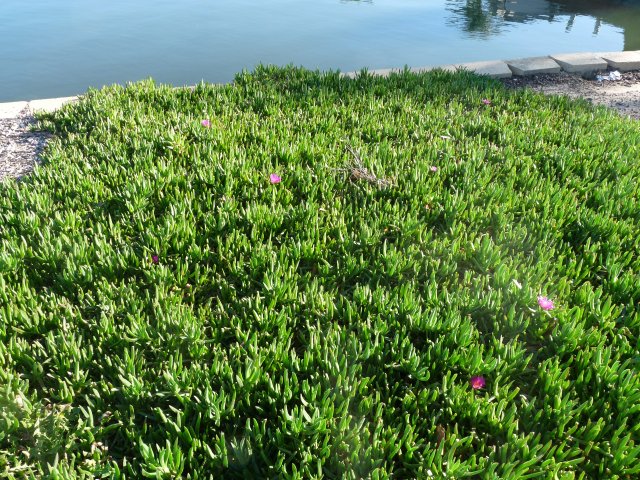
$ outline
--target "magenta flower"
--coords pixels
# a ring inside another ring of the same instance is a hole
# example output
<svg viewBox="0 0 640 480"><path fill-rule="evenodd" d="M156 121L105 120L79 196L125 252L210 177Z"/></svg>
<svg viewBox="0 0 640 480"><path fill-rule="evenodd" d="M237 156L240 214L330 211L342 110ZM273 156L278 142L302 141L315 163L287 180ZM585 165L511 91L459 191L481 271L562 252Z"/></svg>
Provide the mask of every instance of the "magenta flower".
<svg viewBox="0 0 640 480"><path fill-rule="evenodd" d="M437 166L430 166L430 170L433 172L437 172L438 170Z"/></svg>
<svg viewBox="0 0 640 480"><path fill-rule="evenodd" d="M490 100L485 98L486 99L482 99L482 103L485 105L491 105L491 101Z"/></svg>
<svg viewBox="0 0 640 480"><path fill-rule="evenodd" d="M151 259L154 264L158 264L159 262L159 256L157 255L152 255Z"/></svg>
<svg viewBox="0 0 640 480"><path fill-rule="evenodd" d="M548 298L544 296L538 296L537 299L538 304L542 310L548 311L554 309L555 307L553 301Z"/></svg>
<svg viewBox="0 0 640 480"><path fill-rule="evenodd" d="M483 376L472 376L470 380L471 387L475 390L484 388L486 384L486 382Z"/></svg>
<svg viewBox="0 0 640 480"><path fill-rule="evenodd" d="M211 127L211 123L209 119L204 119L201 121L201 125L208 128Z"/></svg>
<svg viewBox="0 0 640 480"><path fill-rule="evenodd" d="M281 182L281 177L278 175L274 173L273 173L271 174L270 175L270 180L271 184L277 184Z"/></svg>

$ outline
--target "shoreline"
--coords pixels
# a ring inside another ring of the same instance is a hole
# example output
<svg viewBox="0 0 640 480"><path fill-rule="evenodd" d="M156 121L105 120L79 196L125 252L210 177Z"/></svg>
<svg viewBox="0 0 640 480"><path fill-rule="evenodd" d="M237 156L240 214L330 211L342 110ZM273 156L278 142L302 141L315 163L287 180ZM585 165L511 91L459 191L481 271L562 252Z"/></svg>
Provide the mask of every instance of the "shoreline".
<svg viewBox="0 0 640 480"><path fill-rule="evenodd" d="M634 51L610 52L583 52L523 58L511 60L494 60L421 67L411 67L407 69L415 74L437 69L452 71L464 69L493 78L502 79L517 77L528 77L539 75L568 73L582 75L594 74L599 71L614 70L625 72L640 70L640 50ZM63 104L76 101L82 94L73 96L6 102L0 102L0 119L16 118L28 108L31 112L42 111L49 112L60 108ZM403 72L408 67L367 70L363 69L359 71L341 73L347 77L352 78L358 75L360 71L366 70L371 74L385 77L392 73Z"/></svg>
<svg viewBox="0 0 640 480"><path fill-rule="evenodd" d="M618 111L621 115L640 120L640 51L597 54L584 53L550 57L536 57L505 62L501 61L478 62L430 67L410 68L411 72L424 72L438 68L451 71L464 69L499 79L506 88L513 89L528 88L549 95L564 95L574 98L582 98L594 104L605 106ZM66 103L75 102L80 96L0 103L0 182L7 178L20 178L32 172L49 137L46 132L31 131L30 127L35 123L34 113L40 111L50 112L56 110ZM595 73L614 70L622 72L619 80L595 80ZM404 69L369 70L370 74L386 76L394 72L400 72ZM348 77L356 77L357 71L342 74Z"/></svg>

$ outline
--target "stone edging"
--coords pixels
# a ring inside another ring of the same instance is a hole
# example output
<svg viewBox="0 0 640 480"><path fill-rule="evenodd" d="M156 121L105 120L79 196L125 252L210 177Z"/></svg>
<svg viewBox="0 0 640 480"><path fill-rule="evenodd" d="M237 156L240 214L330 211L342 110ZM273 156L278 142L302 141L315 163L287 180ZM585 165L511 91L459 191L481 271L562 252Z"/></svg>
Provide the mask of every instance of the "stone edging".
<svg viewBox="0 0 640 480"><path fill-rule="evenodd" d="M63 104L73 102L77 100L79 96L74 96L70 97L63 97L37 100L0 103L0 119L11 119L19 117L26 111L32 112L39 111L51 112L60 108Z"/></svg>
<svg viewBox="0 0 640 480"><path fill-rule="evenodd" d="M411 72L424 72L438 68L449 71L453 71L463 69L494 78L508 78L514 76L528 76L532 75L564 72L581 74L610 68L622 72L636 70L640 70L640 50L636 51L594 53L588 52L569 54L563 54L508 60L486 61L425 67L409 68ZM368 71L374 75L387 76L393 72L400 72L404 69L382 69ZM354 78L359 72L349 72L344 75Z"/></svg>
<svg viewBox="0 0 640 480"><path fill-rule="evenodd" d="M425 67L409 68L413 72L424 72L438 68L449 71L464 69L483 75L495 78L508 78L514 76L526 76L547 73L557 73L564 72L581 74L610 68L622 72L634 70L640 70L640 50L635 51L591 53L587 52L568 54L563 54L508 60L486 61ZM18 118L26 109L31 112L40 111L45 111L49 112L60 108L63 104L76 101L78 96L37 100L0 103L0 119ZM400 72L404 70L400 69L391 69L369 70L373 75L387 76L393 72ZM358 72L349 72L342 75L353 78L357 76Z"/></svg>

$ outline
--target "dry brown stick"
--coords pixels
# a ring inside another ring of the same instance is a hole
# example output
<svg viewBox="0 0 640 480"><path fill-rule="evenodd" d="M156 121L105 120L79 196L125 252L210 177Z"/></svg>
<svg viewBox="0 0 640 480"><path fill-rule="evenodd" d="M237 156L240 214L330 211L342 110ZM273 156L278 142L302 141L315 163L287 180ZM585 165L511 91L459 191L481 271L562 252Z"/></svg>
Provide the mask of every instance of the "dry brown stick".
<svg viewBox="0 0 640 480"><path fill-rule="evenodd" d="M354 150L352 146L347 143L346 148L349 153L353 156L353 163L349 168L350 177L353 181L362 180L375 184L382 188L394 186L393 182L387 179L377 177L364 166L361 158L358 152Z"/></svg>

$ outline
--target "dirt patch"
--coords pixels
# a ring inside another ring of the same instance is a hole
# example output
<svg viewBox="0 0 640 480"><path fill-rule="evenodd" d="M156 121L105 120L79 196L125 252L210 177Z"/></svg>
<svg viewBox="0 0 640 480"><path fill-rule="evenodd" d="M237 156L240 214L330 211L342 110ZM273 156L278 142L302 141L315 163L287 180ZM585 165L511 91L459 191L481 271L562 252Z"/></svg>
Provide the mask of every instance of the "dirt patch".
<svg viewBox="0 0 640 480"><path fill-rule="evenodd" d="M0 119L0 181L5 178L19 178L32 172L35 166L40 161L40 154L51 134L45 132L31 131L31 127L35 122L35 118L27 107L17 117L9 119Z"/></svg>
<svg viewBox="0 0 640 480"><path fill-rule="evenodd" d="M569 74L564 72L557 74L544 74L527 77L515 77L500 80L508 88L529 88L550 95L564 95L574 98L581 97L595 104L603 105L616 110L622 115L640 119L640 71L621 73L621 80L605 80L599 81L595 78L595 74L590 75L586 78L576 74Z"/></svg>

